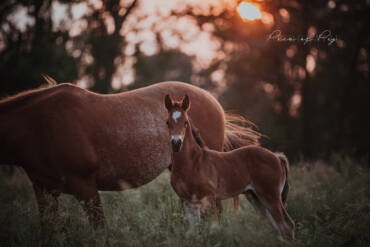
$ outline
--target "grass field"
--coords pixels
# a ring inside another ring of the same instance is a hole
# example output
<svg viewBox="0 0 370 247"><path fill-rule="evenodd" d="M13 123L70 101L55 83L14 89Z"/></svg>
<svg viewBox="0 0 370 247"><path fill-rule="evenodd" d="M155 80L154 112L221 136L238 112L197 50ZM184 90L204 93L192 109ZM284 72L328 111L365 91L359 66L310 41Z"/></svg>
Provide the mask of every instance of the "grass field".
<svg viewBox="0 0 370 247"><path fill-rule="evenodd" d="M169 173L165 172L153 182L138 189L121 192L102 192L101 194L108 223L107 233L93 231L77 201L69 195L62 195L59 200L60 204L57 218L49 234L43 235L40 231L38 214L35 199L29 183L24 174L18 171L11 177L0 174L0 246L38 246L42 240L47 246L104 246L108 241L111 246L213 246L217 247L232 246L370 246L370 188L369 171L347 159L334 158L330 165L321 162L293 164L290 173L291 191L288 197L288 212L296 224L295 241L288 243L279 241L272 232L267 222L259 216L246 199L241 198L241 210L234 215L231 211L231 203L224 201L224 211L219 228L211 231L207 221L203 221L198 235L186 236L188 224L183 215L179 200L169 184Z"/></svg>

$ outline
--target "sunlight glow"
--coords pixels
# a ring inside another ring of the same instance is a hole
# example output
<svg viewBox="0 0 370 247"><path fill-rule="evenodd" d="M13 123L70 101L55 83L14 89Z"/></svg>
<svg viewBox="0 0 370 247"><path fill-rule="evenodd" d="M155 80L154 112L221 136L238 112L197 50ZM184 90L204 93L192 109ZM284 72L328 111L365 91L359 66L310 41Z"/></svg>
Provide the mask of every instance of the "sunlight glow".
<svg viewBox="0 0 370 247"><path fill-rule="evenodd" d="M263 16L262 15L258 6L256 6L250 3L244 2L242 2L237 8L237 10L242 19L253 20L259 19Z"/></svg>

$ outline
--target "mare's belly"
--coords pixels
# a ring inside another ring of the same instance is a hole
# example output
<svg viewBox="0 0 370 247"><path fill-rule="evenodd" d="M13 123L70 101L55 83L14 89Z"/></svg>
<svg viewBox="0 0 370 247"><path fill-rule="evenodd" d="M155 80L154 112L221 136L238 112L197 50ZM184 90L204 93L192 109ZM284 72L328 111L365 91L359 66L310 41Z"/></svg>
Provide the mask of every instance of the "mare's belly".
<svg viewBox="0 0 370 247"><path fill-rule="evenodd" d="M127 152L123 151L118 155L112 155L110 159L107 159L103 166L99 169L98 176L98 184L99 190L122 190L139 187L140 186L150 182L162 173L171 163L171 155L170 148L164 143L157 142L157 143L148 144L132 152Z"/></svg>
<svg viewBox="0 0 370 247"><path fill-rule="evenodd" d="M124 190L138 187L148 183L155 179L158 176L171 164L171 157L170 153L160 152L161 153L152 152L147 154L144 156L134 156L135 161L128 162L124 162L121 166L110 166L110 169L100 169L98 176L98 189L103 191Z"/></svg>
<svg viewBox="0 0 370 247"><path fill-rule="evenodd" d="M106 136L98 138L101 140L105 138L109 141L109 145L103 145L98 151L98 155L101 162L98 173L98 179L97 179L99 190L123 190L138 187L147 183L153 180L171 164L171 150L167 127L165 124L164 114L154 114L148 110L141 109L141 111L135 114L135 117L120 123L115 124L116 128L111 128L105 134Z"/></svg>

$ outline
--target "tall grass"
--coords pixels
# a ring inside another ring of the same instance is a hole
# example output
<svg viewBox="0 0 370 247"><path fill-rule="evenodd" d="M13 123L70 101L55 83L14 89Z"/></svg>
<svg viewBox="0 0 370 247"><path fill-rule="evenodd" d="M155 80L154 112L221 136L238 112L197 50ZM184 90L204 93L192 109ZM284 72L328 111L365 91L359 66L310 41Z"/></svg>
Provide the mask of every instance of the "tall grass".
<svg viewBox="0 0 370 247"><path fill-rule="evenodd" d="M188 222L184 217L179 200L169 184L169 173L165 172L153 182L140 188L123 192L101 192L108 228L106 232L97 232L92 229L83 211L75 199L68 195L62 195L59 200L58 218L54 219L50 232L42 235L39 225L39 219L35 199L31 188L24 175L8 176L0 175L0 246L38 246L41 242L49 246L102 246L108 244L112 246L185 246L193 247L200 246L336 246L370 246L370 194L369 171L361 168L348 159L334 158L330 165L321 162L309 163L301 162L292 167L290 174L291 190L288 199L288 211L296 225L296 239L289 243L280 241L273 233L269 225L251 206L246 199L241 198L241 210L234 214L231 209L231 203L224 201L224 213L219 227L211 230L208 220L203 221L197 234L186 236Z"/></svg>

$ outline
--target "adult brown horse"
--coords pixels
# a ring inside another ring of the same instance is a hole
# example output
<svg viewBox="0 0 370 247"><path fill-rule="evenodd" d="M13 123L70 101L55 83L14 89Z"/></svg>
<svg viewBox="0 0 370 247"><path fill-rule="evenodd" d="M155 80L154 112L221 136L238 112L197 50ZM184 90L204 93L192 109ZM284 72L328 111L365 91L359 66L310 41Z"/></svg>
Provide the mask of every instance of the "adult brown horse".
<svg viewBox="0 0 370 247"><path fill-rule="evenodd" d="M107 95L97 94L67 83L51 86L46 88L27 91L0 101L0 163L17 165L23 167L33 184L42 219L46 207L57 208L57 198L61 192L74 195L81 202L95 225L104 224L104 215L99 196L98 190L113 191L138 187L151 181L171 165L171 149L168 140L168 132L165 122L167 113L163 106L163 97L169 93L175 96L187 94L194 98L193 104L197 111L189 111L190 115L199 128L208 146L212 149L222 151L225 141L227 150L235 144L244 145L258 142L259 135L247 128L242 127L228 121L228 116L214 97L200 88L179 82L163 82L145 88L117 94ZM47 77L47 81L52 85L55 81ZM47 200L49 193L55 200ZM92 207L86 205L89 201Z"/></svg>
<svg viewBox="0 0 370 247"><path fill-rule="evenodd" d="M292 239L294 238L294 224L285 210L286 201L289 188L288 179L288 161L284 154L275 154L259 146L245 146L229 152L220 152L208 149L199 134L192 127L193 122L188 114L190 107L190 101L187 95L180 102L174 102L169 95L165 96L165 104L168 114L167 123L173 151L173 163L171 173L171 185L183 202L184 208L192 228L198 219L201 209L215 211L216 201L233 197L243 193L267 218L280 235L287 236ZM194 105L191 109L196 109Z"/></svg>

